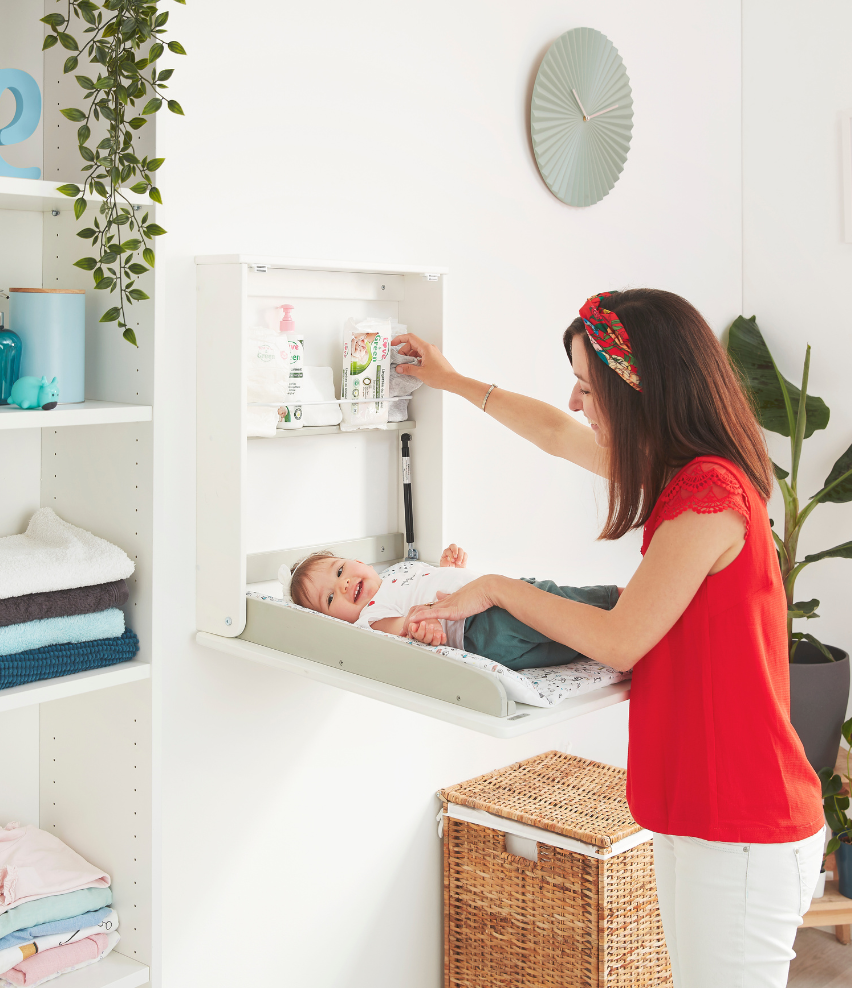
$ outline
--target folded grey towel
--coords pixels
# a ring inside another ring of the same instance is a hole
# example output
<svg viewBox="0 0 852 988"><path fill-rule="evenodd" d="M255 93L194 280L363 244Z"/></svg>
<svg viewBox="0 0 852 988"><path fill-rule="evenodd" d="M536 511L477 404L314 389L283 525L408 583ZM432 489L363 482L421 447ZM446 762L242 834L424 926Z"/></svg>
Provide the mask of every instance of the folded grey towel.
<svg viewBox="0 0 852 988"><path fill-rule="evenodd" d="M93 613L124 605L130 596L124 579L108 583L70 589L29 594L0 600L0 627L48 618L72 616Z"/></svg>
<svg viewBox="0 0 852 988"><path fill-rule="evenodd" d="M390 395L393 397L410 395L423 383L416 378L406 375L397 374L395 369L397 364L404 363L419 363L418 358L399 354L399 347L392 347L390 354L391 369L390 374ZM389 404L388 421L393 422L401 422L408 419L408 401L394 401Z"/></svg>

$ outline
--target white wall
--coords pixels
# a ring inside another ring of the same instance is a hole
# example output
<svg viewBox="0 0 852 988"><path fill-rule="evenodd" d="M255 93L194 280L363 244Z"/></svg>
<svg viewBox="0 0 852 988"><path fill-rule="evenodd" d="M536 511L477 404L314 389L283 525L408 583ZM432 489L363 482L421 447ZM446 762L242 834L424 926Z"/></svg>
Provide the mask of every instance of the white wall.
<svg viewBox="0 0 852 988"><path fill-rule="evenodd" d="M188 118L162 117L158 132L166 237L159 242L165 325L158 341L156 443L158 526L155 636L163 722L164 986L223 986L239 979L257 986L304 985L314 988L436 988L441 982L441 883L434 789L555 746L624 765L627 705L515 742L500 742L194 646L194 300L194 255L235 252L445 264L451 269L445 337L450 358L471 373L565 406L573 381L559 338L588 294L615 287L652 284L686 295L720 332L741 309L740 9L737 1L487 2L283 4L259 0L238 8L210 1L172 10L171 26L190 54L178 61L172 89ZM594 487L586 477L524 445L452 397L447 403L448 535L467 547L476 567L574 582L624 581L638 563L638 540L598 545ZM624 57L635 95L635 131L628 164L612 195L590 209L572 209L554 199L537 174L527 135L529 94L541 56L560 32L584 24L604 31ZM269 510L287 510L283 497Z"/></svg>
<svg viewBox="0 0 852 988"><path fill-rule="evenodd" d="M831 410L829 426L805 442L799 485L803 500L820 489L837 457L852 444L852 394L848 370L852 360L852 310L848 298L852 277L852 244L843 243L840 111L852 108L852 72L849 59L849 41L852 36L852 7L843 0L827 0L803 5L792 0L744 0L743 121L744 151L744 313L755 316L783 374L796 383L800 382L806 343L813 344L809 391L823 398ZM849 588L852 583L852 562L833 558L807 568L797 582L797 599L821 599L821 620L797 623L824 641L852 652L852 625L849 618ZM852 540L852 504L829 504L818 508L806 523L799 545L799 557ZM774 435L770 440L774 459L789 467L789 442ZM778 525L783 524L783 507L776 496L771 511Z"/></svg>

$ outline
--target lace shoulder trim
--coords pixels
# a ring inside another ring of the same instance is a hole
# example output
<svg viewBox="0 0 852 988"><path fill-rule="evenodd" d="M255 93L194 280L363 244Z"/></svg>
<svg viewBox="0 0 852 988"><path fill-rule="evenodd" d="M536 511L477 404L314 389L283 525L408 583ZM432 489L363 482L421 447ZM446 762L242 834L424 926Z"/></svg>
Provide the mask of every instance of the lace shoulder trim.
<svg viewBox="0 0 852 988"><path fill-rule="evenodd" d="M734 473L715 462L699 460L688 466L679 474L660 500L655 527L666 520L672 520L688 510L701 514L718 513L729 509L737 511L745 521L747 537L750 521L750 505L747 493Z"/></svg>

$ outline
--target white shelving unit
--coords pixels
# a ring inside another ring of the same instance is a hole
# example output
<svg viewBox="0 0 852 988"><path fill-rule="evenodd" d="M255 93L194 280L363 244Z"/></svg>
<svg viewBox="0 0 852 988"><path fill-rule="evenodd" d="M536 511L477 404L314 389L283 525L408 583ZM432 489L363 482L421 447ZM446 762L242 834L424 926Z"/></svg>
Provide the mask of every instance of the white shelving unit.
<svg viewBox="0 0 852 988"><path fill-rule="evenodd" d="M138 422L150 422L152 418L152 406L95 400L87 400L80 403L63 405L59 404L56 408L46 411L39 409L21 409L14 406L0 406L0 430L43 428L55 428L67 426L99 425Z"/></svg>
<svg viewBox="0 0 852 988"><path fill-rule="evenodd" d="M90 275L72 266L86 248L78 237L72 201L56 191L57 182L0 178L0 284L4 287L57 287L86 289L86 401L45 411L0 406L0 460L3 464L4 490L0 505L0 536L20 533L37 507L50 505L61 517L122 547L136 563L125 613L127 625L138 634L141 647L136 659L108 667L0 690L0 827L11 820L33 823L54 834L110 874L122 941L104 961L51 981L54 988L135 988L149 983L152 954L152 849L153 845L151 663L153 509L152 496L153 302L131 309L139 350L124 342L115 326L98 321L115 296L92 290ZM144 277L146 292L154 297L153 277ZM10 327L8 303L0 299ZM79 165L71 158L68 175Z"/></svg>
<svg viewBox="0 0 852 988"><path fill-rule="evenodd" d="M252 439L261 438L288 439L293 438L307 438L325 435L347 435L337 426L316 426L293 430L277 430L275 437L251 437ZM411 432L416 428L416 424L412 419L397 423L388 423L384 429L374 431L395 432L401 433L407 431Z"/></svg>

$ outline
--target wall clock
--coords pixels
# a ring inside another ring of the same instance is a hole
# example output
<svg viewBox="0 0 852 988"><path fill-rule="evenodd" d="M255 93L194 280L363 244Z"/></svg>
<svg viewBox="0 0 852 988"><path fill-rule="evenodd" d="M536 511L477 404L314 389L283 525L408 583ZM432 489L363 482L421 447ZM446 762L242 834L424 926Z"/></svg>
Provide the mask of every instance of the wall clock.
<svg viewBox="0 0 852 988"><path fill-rule="evenodd" d="M547 51L537 74L532 97L531 114L531 136L537 164L546 185L561 201L574 206L589 206L599 201L612 190L625 164L632 135L633 108L631 88L625 67L614 45L601 32L588 28L577 28L561 35Z"/></svg>

